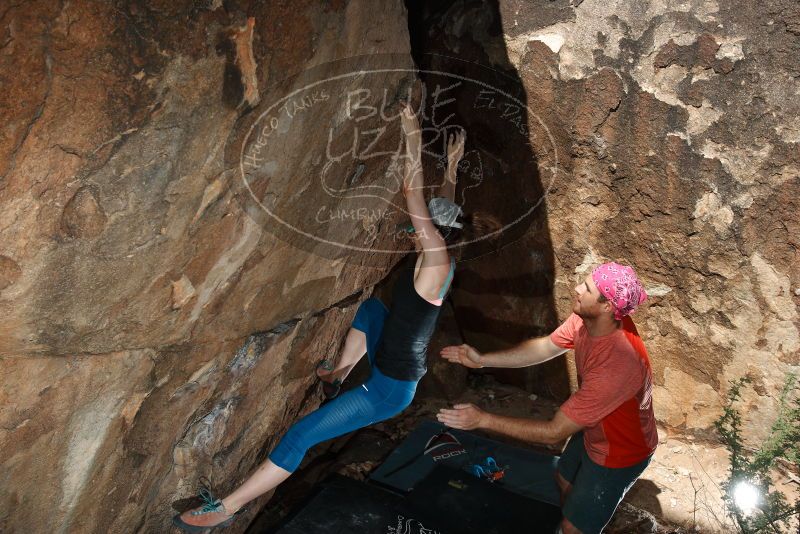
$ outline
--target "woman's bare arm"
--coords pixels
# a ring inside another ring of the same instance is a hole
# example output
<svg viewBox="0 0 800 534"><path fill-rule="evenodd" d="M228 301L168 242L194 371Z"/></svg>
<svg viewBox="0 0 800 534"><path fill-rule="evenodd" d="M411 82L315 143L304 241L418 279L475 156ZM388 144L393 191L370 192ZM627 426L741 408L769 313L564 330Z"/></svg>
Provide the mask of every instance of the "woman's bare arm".
<svg viewBox="0 0 800 534"><path fill-rule="evenodd" d="M417 116L407 103L401 116L406 145L406 161L403 188L409 214L417 237L423 249L423 258L419 273L415 281L417 290L426 295L438 293L449 273L449 256L445 242L433 223L424 196L424 181L421 158L421 130Z"/></svg>
<svg viewBox="0 0 800 534"><path fill-rule="evenodd" d="M458 165L464 154L464 147L466 135L462 128L454 134L449 134L447 138L447 167L444 180L439 191L439 196L446 198L454 202L457 182L457 173Z"/></svg>

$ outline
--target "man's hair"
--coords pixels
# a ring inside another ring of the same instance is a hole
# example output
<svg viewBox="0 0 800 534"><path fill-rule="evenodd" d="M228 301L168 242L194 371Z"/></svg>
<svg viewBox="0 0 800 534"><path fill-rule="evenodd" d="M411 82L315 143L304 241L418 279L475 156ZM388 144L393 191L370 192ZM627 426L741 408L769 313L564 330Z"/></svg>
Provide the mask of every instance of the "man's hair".
<svg viewBox="0 0 800 534"><path fill-rule="evenodd" d="M598 303L602 304L609 301L609 299L605 297L602 293L600 293L597 300ZM611 317L618 323L620 322L614 317ZM613 306L612 304L612 316L613 316Z"/></svg>

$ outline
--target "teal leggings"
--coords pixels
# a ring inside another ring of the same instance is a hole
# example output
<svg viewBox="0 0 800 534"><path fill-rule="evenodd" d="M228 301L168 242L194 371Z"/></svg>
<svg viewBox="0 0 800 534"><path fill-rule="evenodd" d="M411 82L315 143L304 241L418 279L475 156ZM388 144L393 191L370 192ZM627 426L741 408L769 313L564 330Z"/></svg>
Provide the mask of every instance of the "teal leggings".
<svg viewBox="0 0 800 534"><path fill-rule="evenodd" d="M290 472L295 471L310 447L322 442L392 417L402 411L412 402L418 382L397 380L383 375L374 364L375 355L388 311L381 301L371 297L361 304L352 323L352 327L365 333L367 340L367 354L372 367L369 379L360 386L345 392L295 423L287 432L269 456L274 464Z"/></svg>

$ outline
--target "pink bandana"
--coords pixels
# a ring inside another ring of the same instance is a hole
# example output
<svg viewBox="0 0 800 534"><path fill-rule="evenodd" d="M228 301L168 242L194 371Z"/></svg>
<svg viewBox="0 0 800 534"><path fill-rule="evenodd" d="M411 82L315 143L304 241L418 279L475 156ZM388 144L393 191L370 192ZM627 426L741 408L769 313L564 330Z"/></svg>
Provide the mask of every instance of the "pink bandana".
<svg viewBox="0 0 800 534"><path fill-rule="evenodd" d="M645 301L647 297L646 293L634 270L628 266L624 266L614 262L610 262L599 266L592 271L592 279L602 295L610 301L614 308L614 316L616 320L620 320L634 311L636 307Z"/></svg>

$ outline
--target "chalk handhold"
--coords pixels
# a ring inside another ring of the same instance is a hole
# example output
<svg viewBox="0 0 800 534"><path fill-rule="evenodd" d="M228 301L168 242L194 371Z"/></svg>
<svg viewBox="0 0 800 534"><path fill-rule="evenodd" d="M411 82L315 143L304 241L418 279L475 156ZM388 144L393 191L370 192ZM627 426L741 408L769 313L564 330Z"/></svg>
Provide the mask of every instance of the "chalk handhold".
<svg viewBox="0 0 800 534"><path fill-rule="evenodd" d="M172 282L172 308L177 310L184 306L195 294L195 289L186 275L185 274L178 280Z"/></svg>
<svg viewBox="0 0 800 534"><path fill-rule="evenodd" d="M61 220L61 229L65 235L75 238L90 238L99 235L103 230L107 219L92 190L88 187L81 187L65 206Z"/></svg>

